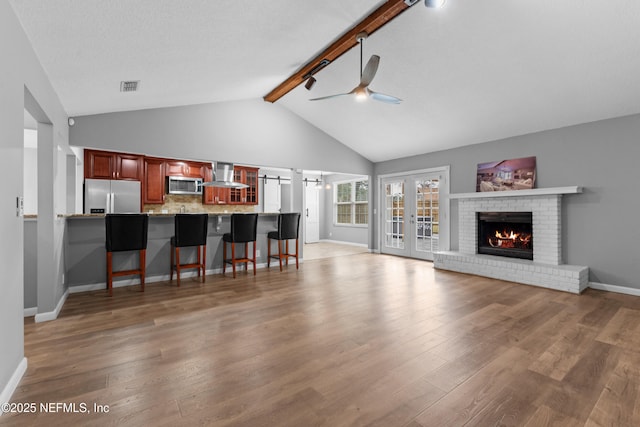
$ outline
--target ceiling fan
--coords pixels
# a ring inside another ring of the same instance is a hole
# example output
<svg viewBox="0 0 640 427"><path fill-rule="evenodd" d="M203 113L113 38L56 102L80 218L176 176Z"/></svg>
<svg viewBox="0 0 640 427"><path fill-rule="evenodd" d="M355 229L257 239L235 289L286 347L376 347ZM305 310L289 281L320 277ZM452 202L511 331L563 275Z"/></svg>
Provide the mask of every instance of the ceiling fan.
<svg viewBox="0 0 640 427"><path fill-rule="evenodd" d="M362 66L363 60L363 47L364 41L369 35L365 32L361 32L355 37L360 45L360 84L349 92L310 99L310 101L324 100L347 95L355 95L356 100L362 101L370 98L379 101L392 104L398 104L402 102L402 100L396 97L373 91L368 87L371 83L376 74L380 60L379 55L372 55L363 70Z"/></svg>

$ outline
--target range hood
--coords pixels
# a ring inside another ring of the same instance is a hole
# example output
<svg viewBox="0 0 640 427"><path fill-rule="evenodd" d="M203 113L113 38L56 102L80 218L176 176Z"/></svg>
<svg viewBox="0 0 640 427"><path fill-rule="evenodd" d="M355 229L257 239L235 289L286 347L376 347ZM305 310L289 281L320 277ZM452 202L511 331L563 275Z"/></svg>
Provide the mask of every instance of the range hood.
<svg viewBox="0 0 640 427"><path fill-rule="evenodd" d="M212 162L213 177L213 181L203 183L202 185L206 187L211 187L232 188L237 189L250 187L248 185L238 182L233 181L234 175L234 169L233 164L221 162Z"/></svg>

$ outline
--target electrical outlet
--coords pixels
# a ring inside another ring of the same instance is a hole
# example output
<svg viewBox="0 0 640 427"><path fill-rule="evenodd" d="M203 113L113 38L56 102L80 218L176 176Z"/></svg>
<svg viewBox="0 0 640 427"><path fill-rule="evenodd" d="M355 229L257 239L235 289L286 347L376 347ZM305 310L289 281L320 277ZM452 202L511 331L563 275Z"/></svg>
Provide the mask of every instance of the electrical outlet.
<svg viewBox="0 0 640 427"><path fill-rule="evenodd" d="M260 250L256 250L256 257L259 258L260 256Z"/></svg>

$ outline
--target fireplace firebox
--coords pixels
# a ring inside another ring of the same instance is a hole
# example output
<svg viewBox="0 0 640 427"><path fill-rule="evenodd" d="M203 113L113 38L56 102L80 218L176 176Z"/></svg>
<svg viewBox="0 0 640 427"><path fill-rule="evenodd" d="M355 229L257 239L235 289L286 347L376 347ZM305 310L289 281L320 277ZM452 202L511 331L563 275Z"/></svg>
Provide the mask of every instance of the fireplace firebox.
<svg viewBox="0 0 640 427"><path fill-rule="evenodd" d="M526 259L533 260L533 243L532 212L477 212L477 224L478 234L477 253L515 258Z"/></svg>

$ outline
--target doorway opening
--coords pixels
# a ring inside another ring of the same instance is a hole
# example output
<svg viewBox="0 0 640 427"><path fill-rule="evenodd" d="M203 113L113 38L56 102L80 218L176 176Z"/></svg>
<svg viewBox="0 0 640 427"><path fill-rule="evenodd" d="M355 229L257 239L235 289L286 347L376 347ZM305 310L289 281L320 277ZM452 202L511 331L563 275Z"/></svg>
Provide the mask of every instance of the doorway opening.
<svg viewBox="0 0 640 427"><path fill-rule="evenodd" d="M370 223L369 194L370 180L368 176L338 173L325 171L304 171L303 177L304 191L304 207L302 220L304 248L304 260L346 255L356 253L369 252L369 231Z"/></svg>

